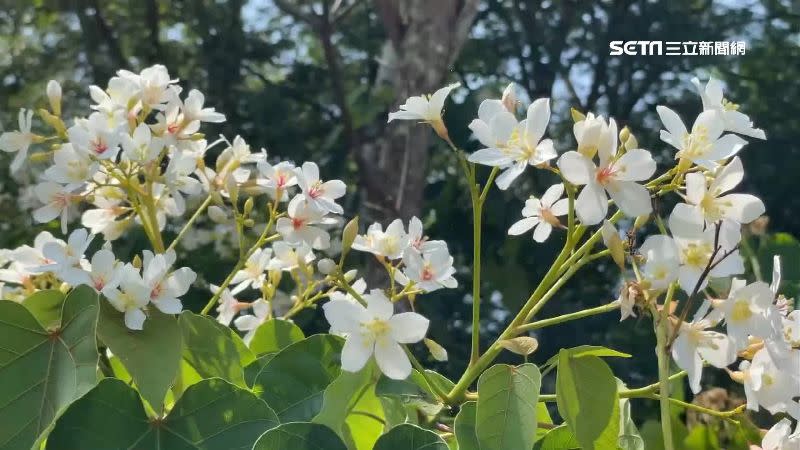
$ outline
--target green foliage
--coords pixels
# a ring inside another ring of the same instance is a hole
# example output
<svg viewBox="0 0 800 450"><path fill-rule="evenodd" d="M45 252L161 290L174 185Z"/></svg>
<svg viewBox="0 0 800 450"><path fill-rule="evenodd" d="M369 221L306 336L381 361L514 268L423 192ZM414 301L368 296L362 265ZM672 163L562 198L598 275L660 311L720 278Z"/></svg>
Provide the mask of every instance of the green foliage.
<svg viewBox="0 0 800 450"><path fill-rule="evenodd" d="M585 356L608 357L613 357L630 358L631 355L601 346L585 345L579 346L567 349L562 349L554 356L547 360L543 367L548 368L557 366L561 358L562 353L565 353L574 358L577 358Z"/></svg>
<svg viewBox="0 0 800 450"><path fill-rule="evenodd" d="M481 450L528 449L533 446L537 425L537 404L541 383L541 375L537 366L530 364L515 366L499 364L489 368L479 377L475 431Z"/></svg>
<svg viewBox="0 0 800 450"><path fill-rule="evenodd" d="M480 445L477 438L475 423L476 423L477 403L473 401L463 403L455 419L454 426L454 431L458 444L459 450L480 450Z"/></svg>
<svg viewBox="0 0 800 450"><path fill-rule="evenodd" d="M402 424L393 428L379 438L375 444L374 450L394 450L398 449L409 450L448 450L448 446L437 434L414 425L408 424Z"/></svg>
<svg viewBox="0 0 800 450"><path fill-rule="evenodd" d="M264 433L258 440L252 450L347 450L347 447L331 429L323 425L312 423L298 422L283 424Z"/></svg>
<svg viewBox="0 0 800 450"><path fill-rule="evenodd" d="M582 447L587 450L616 450L619 432L619 409L617 389L617 382L611 370L603 360L592 354L576 357L568 350L562 350L559 354L556 390L558 410Z"/></svg>
<svg viewBox="0 0 800 450"><path fill-rule="evenodd" d="M45 330L30 311L23 305L8 301L0 301L0 415L2 422L0 429L0 449L13 450L30 448L44 430L49 428L56 417L73 401L88 391L96 382L96 369L98 358L94 340L98 312L97 295L91 288L77 288L67 296L59 319L61 325L49 331Z"/></svg>
<svg viewBox="0 0 800 450"><path fill-rule="evenodd" d="M257 329L249 345L251 351L257 356L261 356L267 354L276 353L288 346L296 342L303 340L305 336L301 329L294 323L286 320L276 319L271 319L260 325Z"/></svg>
<svg viewBox="0 0 800 450"><path fill-rule="evenodd" d="M548 431L541 440L537 441L534 447L534 450L565 450L580 449L580 444L568 426L564 424Z"/></svg>
<svg viewBox="0 0 800 450"><path fill-rule="evenodd" d="M112 353L118 357L130 374L143 398L158 412L163 411L165 395L177 376L182 358L182 344L181 329L176 318L151 308L143 330L132 331L126 327L121 313L117 311L103 299L100 303L100 317L97 330L99 340L110 349Z"/></svg>
<svg viewBox="0 0 800 450"><path fill-rule="evenodd" d="M74 403L58 421L48 440L47 450L98 450L119 449L142 450L217 450L250 449L253 443L262 433L278 424L277 416L266 404L251 393L220 379L205 379L189 388L165 418L149 418L137 392L120 380L106 378L85 396Z"/></svg>
<svg viewBox="0 0 800 450"><path fill-rule="evenodd" d="M45 329L59 326L65 295L60 290L47 290L39 291L24 299L22 303Z"/></svg>
<svg viewBox="0 0 800 450"><path fill-rule="evenodd" d="M253 376L255 390L275 411L282 422L310 421L321 411L325 389L340 374L339 359L343 342L341 338L330 335L315 335L286 347L264 364Z"/></svg>
<svg viewBox="0 0 800 450"><path fill-rule="evenodd" d="M393 380L386 377L381 377L378 382L376 388L376 393L381 396L391 397L396 398L427 416L432 416L440 412L444 405L435 393L421 373L416 370L412 370L412 374L405 380ZM441 375L426 369L426 373L433 382L438 384L442 390L447 391L454 386L452 382Z"/></svg>
<svg viewBox="0 0 800 450"><path fill-rule="evenodd" d="M185 361L203 378L219 377L241 387L248 387L245 383L243 365L254 361L254 357L241 340L230 328L221 325L209 317L201 316L185 310L180 316L178 321L182 334L183 350L182 354Z"/></svg>

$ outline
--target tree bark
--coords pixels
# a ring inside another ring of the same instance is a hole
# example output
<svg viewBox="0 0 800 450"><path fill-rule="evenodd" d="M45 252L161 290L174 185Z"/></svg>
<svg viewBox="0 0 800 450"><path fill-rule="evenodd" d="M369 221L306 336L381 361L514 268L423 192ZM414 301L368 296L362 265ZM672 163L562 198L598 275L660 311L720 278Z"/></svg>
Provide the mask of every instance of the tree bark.
<svg viewBox="0 0 800 450"><path fill-rule="evenodd" d="M398 105L410 96L432 93L442 85L467 37L478 8L478 0L375 0L375 6L384 25L388 39L384 55L390 55L378 79L387 80L393 88ZM361 145L356 156L363 183L367 189L365 214L372 220L383 221L395 217L406 219L414 215L419 215L423 207L429 155L431 132L427 127L408 122L394 122L385 127L381 138Z"/></svg>

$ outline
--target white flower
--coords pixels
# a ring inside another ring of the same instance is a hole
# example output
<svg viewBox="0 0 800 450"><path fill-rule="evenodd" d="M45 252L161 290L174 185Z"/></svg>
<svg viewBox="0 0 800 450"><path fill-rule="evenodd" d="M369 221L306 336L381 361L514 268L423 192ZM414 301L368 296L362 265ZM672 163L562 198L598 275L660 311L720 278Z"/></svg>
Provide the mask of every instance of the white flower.
<svg viewBox="0 0 800 450"><path fill-rule="evenodd" d="M43 256L53 263L39 267L41 271L49 271L54 273L62 280L73 286L84 284L88 284L89 279L84 268L89 263L84 259L84 254L94 238L86 229L80 228L72 232L69 236L66 244L53 241L44 244L42 251Z"/></svg>
<svg viewBox="0 0 800 450"><path fill-rule="evenodd" d="M72 145L67 143L61 146L55 151L53 156L54 164L46 169L44 173L44 178L54 182L66 185L64 189L69 191L75 189L91 179L98 169L98 164L92 160L89 156L81 152L75 151Z"/></svg>
<svg viewBox="0 0 800 450"><path fill-rule="evenodd" d="M549 98L536 99L529 107L526 119L517 123L515 116L508 111L500 100L484 100L479 107L479 118L472 121L470 127L482 144L488 147L471 154L468 161L502 168L505 170L496 179L497 186L504 191L521 174L528 165L535 166L544 163L558 156L550 139L542 139L550 118Z"/></svg>
<svg viewBox="0 0 800 450"><path fill-rule="evenodd" d="M146 317L144 310L150 299L150 289L144 282L140 276L138 269L127 263L121 270L119 288L108 288L103 291L104 296L108 299L112 306L119 311L124 313L124 320L127 327L133 330L141 330Z"/></svg>
<svg viewBox="0 0 800 450"><path fill-rule="evenodd" d="M203 108L204 104L204 95L198 90L192 89L187 96L184 102L183 111L185 120L189 122L194 121L217 123L225 122L225 116L222 114L215 111L215 108Z"/></svg>
<svg viewBox="0 0 800 450"><path fill-rule="evenodd" d="M396 219L388 225L385 231L380 223L374 223L370 225L365 235L357 235L352 245L352 249L371 253L392 260L401 258L410 244L410 240L404 229L404 225L400 219Z"/></svg>
<svg viewBox="0 0 800 450"><path fill-rule="evenodd" d="M795 450L800 448L800 424L795 430L793 434L791 430L791 421L787 418L783 418L769 429L767 433L762 437L761 450Z"/></svg>
<svg viewBox="0 0 800 450"><path fill-rule="evenodd" d="M416 120L433 124L441 122L441 115L444 102L452 90L460 86L458 82L439 89L432 96L417 96L409 97L403 105L401 105L399 111L389 113L388 122L395 120Z"/></svg>
<svg viewBox="0 0 800 450"><path fill-rule="evenodd" d="M721 115L724 126L724 130L760 139L766 139L764 131L760 129L756 129L748 116L738 111L738 106L726 100L723 96L722 83L714 78L710 78L704 88L701 84L698 78L694 77L691 81L697 88L702 100L704 110L715 110Z"/></svg>
<svg viewBox="0 0 800 450"><path fill-rule="evenodd" d="M743 372L745 391L748 409L756 411L762 406L774 415L780 412L786 412L796 418L800 417L800 403L793 399L800 396L800 377L795 370L780 370L784 362L776 361L768 350L765 348L758 351L753 357L752 361L743 361L738 368ZM791 355L785 356L793 361L792 367L796 368L800 361L800 351L794 350Z"/></svg>
<svg viewBox="0 0 800 450"><path fill-rule="evenodd" d="M427 292L431 292L444 287L449 288L455 288L458 284L453 275L457 272L453 266L453 258L449 253L447 246L436 246L430 250L421 253L415 252L404 252L403 261L405 266L402 272L395 272L395 279L402 285L406 285L410 281L414 282L415 286Z"/></svg>
<svg viewBox="0 0 800 450"><path fill-rule="evenodd" d="M313 225L331 223L331 221L325 218L325 211L319 209L311 203L309 203L303 195L296 195L289 203L287 210L288 217L282 217L277 220L276 225L276 229L289 244L295 245L304 242L308 244L313 248L317 250L323 250L330 247L330 237L328 233L322 229Z"/></svg>
<svg viewBox="0 0 800 450"><path fill-rule="evenodd" d="M718 172L708 185L704 174L695 172L687 174L685 178L686 184L686 200L697 208L703 215L708 226L722 219L729 219L742 224L750 223L765 212L765 207L762 201L753 195L736 193L722 195L739 185L744 175L743 167L740 159L736 156L729 164L720 168Z"/></svg>
<svg viewBox="0 0 800 450"><path fill-rule="evenodd" d="M260 289L265 280L265 271L266 271L272 256L272 250L269 248L261 248L255 250L248 258L245 263L244 267L235 274L230 283L233 287L232 292L235 295L247 288Z"/></svg>
<svg viewBox="0 0 800 450"><path fill-rule="evenodd" d="M125 133L121 134L121 143L123 150L122 154L125 159L143 164L147 163L156 159L164 147L164 141L158 137L153 137L150 127L143 123L137 126L132 135Z"/></svg>
<svg viewBox="0 0 800 450"><path fill-rule="evenodd" d="M689 384L692 392L696 394L700 391L700 383L703 365L703 360L716 367L721 368L726 367L735 361L736 357L735 349L730 340L725 334L708 330L717 323L711 316L703 317L707 307L701 307L691 323L683 322L680 327L679 334L672 347L672 356L678 366L687 372Z"/></svg>
<svg viewBox="0 0 800 450"><path fill-rule="evenodd" d="M220 293L218 305L216 309L218 314L217 321L225 326L229 326L234 317L236 316L244 304L240 302L235 298L233 293L227 288ZM213 294L217 294L220 288L220 287L211 283L210 289Z"/></svg>
<svg viewBox="0 0 800 450"><path fill-rule="evenodd" d="M185 201L182 194L195 195L201 192L202 188L201 184L197 179L190 176L195 170L197 166L197 161L194 156L181 152L173 152L164 174L165 183L171 195L174 200L178 215L185 213Z"/></svg>
<svg viewBox="0 0 800 450"><path fill-rule="evenodd" d="M31 132L32 120L34 110L29 110L21 109L18 116L18 131L5 132L0 135L0 150L11 153L17 153L12 162L10 168L12 172L17 172L21 167L27 157L28 151L36 136Z"/></svg>
<svg viewBox="0 0 800 450"><path fill-rule="evenodd" d="M690 133L678 115L672 110L664 106L658 106L657 111L666 129L660 132L661 140L677 149L676 159L684 159L706 168L711 169L715 168L718 161L726 159L736 154L747 142L738 136L731 134L722 136L724 125L720 113L714 110L703 111L696 119Z"/></svg>
<svg viewBox="0 0 800 450"><path fill-rule="evenodd" d="M170 272L175 260L175 254L173 250L162 254L154 254L149 251L144 251L142 276L144 284L150 289L149 300L154 305L162 312L169 314L179 314L182 309L182 304L179 298L185 294L196 279L196 273L186 266Z"/></svg>
<svg viewBox="0 0 800 450"><path fill-rule="evenodd" d="M570 151L563 154L557 164L564 177L572 184L585 186L581 191L575 203L576 214L584 225L593 225L599 223L606 217L608 209L607 192L621 211L631 218L648 214L652 211L649 190L635 182L649 179L655 171L656 165L650 153L642 149L632 149L620 156L616 156L617 145L615 136L611 145L598 148L600 167L596 166L590 158L577 151ZM611 129L616 133L616 124L611 119Z"/></svg>
<svg viewBox="0 0 800 450"><path fill-rule="evenodd" d="M310 246L304 242L300 244L295 248L284 242L280 241L272 245L274 256L267 266L267 270L277 270L290 271L301 265L306 265L313 261L315 257Z"/></svg>
<svg viewBox="0 0 800 450"><path fill-rule="evenodd" d="M131 216L128 216L122 220L115 220L119 217L131 211L131 207L119 205L125 196L124 192L114 187L103 187L95 190L94 199L93 203L98 208L86 210L81 217L81 223L86 227L96 234L102 233L106 241L110 241L119 238L132 222Z"/></svg>
<svg viewBox="0 0 800 450"><path fill-rule="evenodd" d="M421 220L415 216L414 215L409 221L407 236L409 240L409 245L406 251L413 251L420 252L431 251L437 247L446 247L447 245L445 241L439 240L429 240L427 236L424 235L424 228Z"/></svg>
<svg viewBox="0 0 800 450"><path fill-rule="evenodd" d="M259 179L258 181L259 185L266 189L267 193L274 198L281 192L281 196L278 200L284 201L289 197L283 194L288 188L297 184L296 168L291 162L281 162L273 166L265 160L258 163L257 167L260 172L267 180Z"/></svg>
<svg viewBox="0 0 800 450"><path fill-rule="evenodd" d="M60 216L61 218L61 231L66 234L69 215L69 207L76 195L70 192L64 190L64 187L56 183L46 181L38 184L34 188L34 192L39 201L45 205L33 211L33 217L36 222L41 223L46 223Z"/></svg>
<svg viewBox="0 0 800 450"><path fill-rule="evenodd" d="M80 119L73 125L67 131L70 142L76 150L98 159L114 160L119 152L119 141L122 134L119 131L116 124L106 116L100 113L94 112L86 119Z"/></svg>
<svg viewBox="0 0 800 450"><path fill-rule="evenodd" d="M116 288L119 284L122 273L121 269L122 267L111 250L105 248L96 252L91 259L91 267L87 274L89 281L89 285L93 287L99 292L109 289Z"/></svg>
<svg viewBox="0 0 800 450"><path fill-rule="evenodd" d="M719 278L744 273L744 266L742 258L736 247L741 239L740 226L733 222L725 220L719 223L720 231L717 239L716 225L708 228L704 228L704 220L697 210L685 204L677 204L673 210L668 221L670 229L679 248L681 265L678 277L680 286L686 293L691 293L697 285L706 269L709 265L713 266L706 277L699 283L699 290L704 289L710 278ZM713 261L709 261L713 255L715 240L719 248Z"/></svg>
<svg viewBox="0 0 800 450"><path fill-rule="evenodd" d="M347 334L346 341L341 355L342 369L349 372L356 372L362 369L373 354L381 372L391 379L405 380L411 373L412 366L401 344L408 344L422 341L427 331L430 322L419 314L412 312L394 314L393 305L381 290L374 290L363 296L367 303L366 308L360 304L341 300L331 300L323 306L326 319L331 324L331 328Z"/></svg>
<svg viewBox="0 0 800 450"><path fill-rule="evenodd" d="M727 299L722 302L717 308L723 315L725 319L727 333L740 350L747 346L750 335L765 339L773 336L774 332L772 325L773 302L774 296L768 285L764 282L756 282L751 284L731 290Z"/></svg>
<svg viewBox="0 0 800 450"><path fill-rule="evenodd" d="M247 332L246 333L243 338L245 344L249 345L253 338L258 327L266 321L270 316L270 304L262 299L259 299L252 303L253 314L242 315L234 320L235 327L241 331Z"/></svg>
<svg viewBox="0 0 800 450"><path fill-rule="evenodd" d="M645 257L645 262L641 270L644 280L649 281L649 289L660 290L665 289L674 281L678 278L680 260L679 247L671 237L664 235L654 235L648 237L639 249L639 253Z"/></svg>
<svg viewBox="0 0 800 450"><path fill-rule="evenodd" d="M129 81L135 86L137 90L136 94L144 106L157 109L162 104L167 102L174 97L174 91L170 92L171 83L177 83L177 79L171 80L165 66L161 65L154 65L143 70L138 74L125 70L121 70L117 72L120 77Z"/></svg>
<svg viewBox="0 0 800 450"><path fill-rule="evenodd" d="M519 235L535 227L533 234L533 239L537 242L544 242L549 236L553 227L562 226L558 218L559 216L567 215L569 208L569 203L568 199L561 198L564 192L564 188L563 184L555 184L546 190L540 199L532 197L526 201L525 206L522 210L523 219L513 224L508 231L508 235Z"/></svg>
<svg viewBox="0 0 800 450"><path fill-rule="evenodd" d="M346 187L345 183L339 180L331 180L324 183L319 177L319 168L314 162L305 162L300 169L296 169L297 184L299 185L308 202L323 211L338 214L343 214L343 208L334 201L343 196L346 191Z"/></svg>
<svg viewBox="0 0 800 450"><path fill-rule="evenodd" d="M345 301L353 303L358 303L357 299L349 292L334 291L328 295L330 300ZM362 277L352 282L351 287L356 294L363 295L366 290L367 286L365 281ZM332 326L331 333L336 334L342 334L345 332L339 331L335 331Z"/></svg>

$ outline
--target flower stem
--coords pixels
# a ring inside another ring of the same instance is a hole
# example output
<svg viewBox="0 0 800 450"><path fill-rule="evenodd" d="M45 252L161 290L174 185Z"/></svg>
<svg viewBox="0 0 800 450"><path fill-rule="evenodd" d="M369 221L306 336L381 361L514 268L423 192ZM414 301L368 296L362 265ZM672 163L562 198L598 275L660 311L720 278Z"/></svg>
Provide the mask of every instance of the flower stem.
<svg viewBox="0 0 800 450"><path fill-rule="evenodd" d="M206 209L210 204L212 200L212 197L209 193L209 195L184 225L167 249L167 251L174 250L177 244L184 236L193 225L199 217Z"/></svg>
<svg viewBox="0 0 800 450"><path fill-rule="evenodd" d="M614 311L620 309L620 302L616 300L610 303L596 307L558 316L552 318L540 320L517 327L516 332L518 333L522 333L551 326L578 319Z"/></svg>
<svg viewBox="0 0 800 450"><path fill-rule="evenodd" d="M651 309L654 319L654 326L657 340L656 347L656 351L658 364L659 386L659 397L662 431L664 443L664 450L673 450L674 448L671 421L670 400L670 363L668 351L669 313L670 305L675 289L675 285L671 284L668 288L664 303L660 311L652 304Z"/></svg>

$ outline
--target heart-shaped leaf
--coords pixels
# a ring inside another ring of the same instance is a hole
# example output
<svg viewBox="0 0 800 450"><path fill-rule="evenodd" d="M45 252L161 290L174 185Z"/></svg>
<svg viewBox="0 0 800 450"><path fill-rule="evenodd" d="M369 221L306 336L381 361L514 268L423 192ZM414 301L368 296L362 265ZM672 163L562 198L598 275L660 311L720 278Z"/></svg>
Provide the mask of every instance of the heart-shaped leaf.
<svg viewBox="0 0 800 450"><path fill-rule="evenodd" d="M292 422L283 424L264 433L253 446L253 450L347 450L346 446L332 430L324 425L305 422Z"/></svg>
<svg viewBox="0 0 800 450"><path fill-rule="evenodd" d="M249 345L251 351L257 356L278 352L284 348L296 342L303 340L305 336L300 328L292 322L285 320L277 319L273 319L265 322L258 327Z"/></svg>
<svg viewBox="0 0 800 450"><path fill-rule="evenodd" d="M485 371L479 379L476 418L476 434L482 450L531 449L534 443L537 425L537 405L541 384L541 375L536 365L524 364L516 367L499 363Z"/></svg>
<svg viewBox="0 0 800 450"><path fill-rule="evenodd" d="M409 450L448 450L447 444L435 433L411 424L401 424L393 428L379 438L375 443L374 450L394 450L398 449Z"/></svg>
<svg viewBox="0 0 800 450"><path fill-rule="evenodd" d="M148 418L138 393L121 380L106 378L98 386L72 405L58 421L47 441L47 450L106 450L113 449L148 450L249 450L261 434L278 424L277 416L266 404L251 393L218 378L204 380L188 388L164 419Z"/></svg>
<svg viewBox="0 0 800 450"><path fill-rule="evenodd" d="M182 334L183 347L183 357L197 372L203 378L219 377L241 387L246 387L243 369L243 361L250 364L254 359L252 353L246 348L240 338L230 329L205 316L201 316L185 310L180 316L178 320Z"/></svg>
<svg viewBox="0 0 800 450"><path fill-rule="evenodd" d="M59 321L61 325L47 332L31 312L22 305L11 301L0 301L0 408L0 449L14 450L30 448L40 435L69 404L92 388L97 380L96 372L98 357L94 339L98 313L97 294L90 288L84 286L74 289L66 298Z"/></svg>

